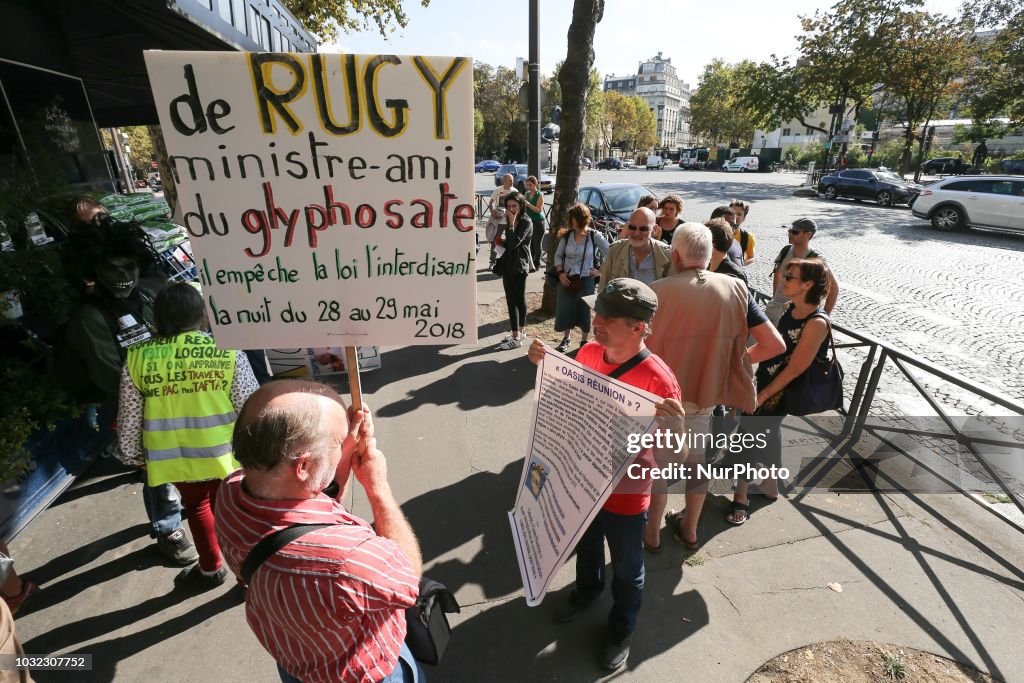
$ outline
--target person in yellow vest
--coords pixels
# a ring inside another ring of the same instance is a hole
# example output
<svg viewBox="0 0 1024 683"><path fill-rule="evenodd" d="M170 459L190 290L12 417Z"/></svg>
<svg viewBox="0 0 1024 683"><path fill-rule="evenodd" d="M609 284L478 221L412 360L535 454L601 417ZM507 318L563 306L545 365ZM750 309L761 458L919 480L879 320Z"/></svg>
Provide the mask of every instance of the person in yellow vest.
<svg viewBox="0 0 1024 683"><path fill-rule="evenodd" d="M221 481L240 466L233 456L231 441L237 413L258 385L244 352L219 349L211 336L201 331L206 323L202 297L193 286L181 282L167 286L157 297L153 308L157 337L130 348L121 378L118 420L118 438L124 463L144 465L149 487L173 482L180 492L200 561L184 569L178 578L210 587L222 584L227 575L214 531L213 510Z"/></svg>

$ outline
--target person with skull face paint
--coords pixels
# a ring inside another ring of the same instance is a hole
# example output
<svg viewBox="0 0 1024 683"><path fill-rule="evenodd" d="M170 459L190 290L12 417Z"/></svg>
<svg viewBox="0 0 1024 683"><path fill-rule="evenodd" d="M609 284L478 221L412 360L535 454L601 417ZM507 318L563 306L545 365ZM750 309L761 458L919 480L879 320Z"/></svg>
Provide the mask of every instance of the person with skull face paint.
<svg viewBox="0 0 1024 683"><path fill-rule="evenodd" d="M65 259L75 276L95 283L95 288L83 295L69 322L66 339L76 364L87 374L89 400L116 405L122 369L129 347L152 338L154 296L164 284L159 257L141 227L133 223L108 221L101 225L86 225L73 231L64 247ZM156 539L159 550L171 560L183 566L191 565L199 558L182 527L180 494L171 483L152 487L143 485L143 499L151 524L151 536Z"/></svg>

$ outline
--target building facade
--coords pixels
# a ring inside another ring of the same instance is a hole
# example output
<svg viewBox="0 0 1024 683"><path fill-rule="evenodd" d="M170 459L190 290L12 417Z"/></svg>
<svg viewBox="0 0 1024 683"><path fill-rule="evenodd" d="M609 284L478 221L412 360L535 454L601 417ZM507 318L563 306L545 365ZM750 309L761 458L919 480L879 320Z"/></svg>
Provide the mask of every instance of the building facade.
<svg viewBox="0 0 1024 683"><path fill-rule="evenodd" d="M637 75L621 76L605 76L604 92L616 92L627 97L635 95L640 96L655 115L657 126L657 149L674 149L692 144L690 129L690 86L678 78L676 68L659 52L656 56L639 64Z"/></svg>

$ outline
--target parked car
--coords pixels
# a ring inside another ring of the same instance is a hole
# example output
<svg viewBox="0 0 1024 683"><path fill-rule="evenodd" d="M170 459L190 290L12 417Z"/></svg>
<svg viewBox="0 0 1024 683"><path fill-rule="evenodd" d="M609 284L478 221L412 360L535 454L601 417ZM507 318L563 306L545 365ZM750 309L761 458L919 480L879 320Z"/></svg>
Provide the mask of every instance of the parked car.
<svg viewBox="0 0 1024 683"><path fill-rule="evenodd" d="M621 160L622 168L635 168L635 160L631 158L625 158Z"/></svg>
<svg viewBox="0 0 1024 683"><path fill-rule="evenodd" d="M581 187L578 194L578 201L587 205L595 221L607 221L612 220L618 223L627 222L631 213L635 210L640 199L646 195L657 195L648 188L638 184L628 183L603 183L595 185Z"/></svg>
<svg viewBox="0 0 1024 683"><path fill-rule="evenodd" d="M527 164L503 164L498 169L495 175L495 186L500 186L502 183L502 178L506 173L511 173L514 178L514 185L521 193L526 191L525 181L529 175ZM554 183L554 178L542 173L539 178L540 184L540 188L543 193L549 193L553 191Z"/></svg>
<svg viewBox="0 0 1024 683"><path fill-rule="evenodd" d="M759 158L751 156L745 156L741 157L737 157L728 162L724 165L724 169L728 172L756 172L759 168Z"/></svg>
<svg viewBox="0 0 1024 683"><path fill-rule="evenodd" d="M1002 159L999 163L1000 170L1005 174L1011 174L1009 175L1020 174L1024 175L1024 159Z"/></svg>
<svg viewBox="0 0 1024 683"><path fill-rule="evenodd" d="M921 172L925 174L951 174L960 175L974 173L974 168L966 163L960 157L936 157L925 162L921 167Z"/></svg>
<svg viewBox="0 0 1024 683"><path fill-rule="evenodd" d="M664 158L658 155L649 155L646 160L646 169L649 170L654 169L661 170L665 167L666 163Z"/></svg>
<svg viewBox="0 0 1024 683"><path fill-rule="evenodd" d="M588 157L581 157L580 161L580 165L581 169L586 169L588 170L593 168L593 161Z"/></svg>
<svg viewBox="0 0 1024 683"><path fill-rule="evenodd" d="M478 162L475 166L475 173L488 172L496 172L501 165L499 161L493 160L485 160Z"/></svg>
<svg viewBox="0 0 1024 683"><path fill-rule="evenodd" d="M617 170L622 168L622 164L617 158L608 157L597 163L597 169L602 170Z"/></svg>
<svg viewBox="0 0 1024 683"><path fill-rule="evenodd" d="M982 176L961 176L942 179L923 188L912 206L912 215L930 221L935 229L943 231L955 231L967 226L1024 232L1024 178L1010 175L986 175Z"/></svg>
<svg viewBox="0 0 1024 683"><path fill-rule="evenodd" d="M865 169L847 169L821 178L817 191L828 199L835 199L839 197L847 197L859 200L873 200L880 206L890 206L901 203L912 205L922 186L907 181L892 171Z"/></svg>

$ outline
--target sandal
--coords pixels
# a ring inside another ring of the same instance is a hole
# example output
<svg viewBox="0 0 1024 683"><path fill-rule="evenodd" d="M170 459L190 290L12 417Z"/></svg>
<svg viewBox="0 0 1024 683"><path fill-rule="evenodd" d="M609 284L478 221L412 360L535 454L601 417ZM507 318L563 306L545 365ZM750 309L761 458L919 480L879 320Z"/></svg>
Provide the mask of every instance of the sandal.
<svg viewBox="0 0 1024 683"><path fill-rule="evenodd" d="M662 553L662 547L660 544L656 546L648 544L645 540L643 544L644 549L647 553L655 555Z"/></svg>
<svg viewBox="0 0 1024 683"><path fill-rule="evenodd" d="M674 539L689 551L694 552L698 551L702 547L697 539L690 541L686 540L681 529L681 525L684 515L682 511L669 510L665 515L664 520Z"/></svg>
<svg viewBox="0 0 1024 683"><path fill-rule="evenodd" d="M733 500L725 517L726 522L735 526L739 526L745 523L749 518L749 503L741 503ZM741 521L736 521L736 513L743 512L743 515Z"/></svg>

